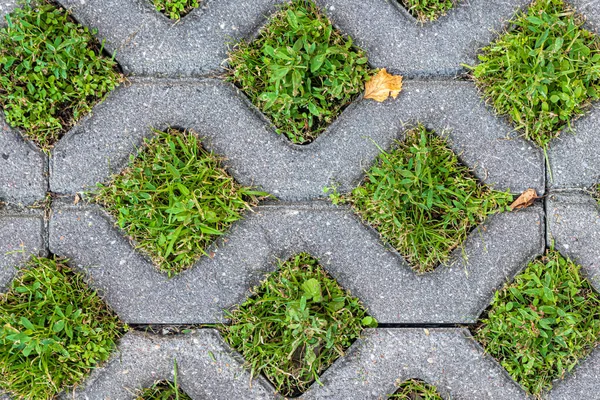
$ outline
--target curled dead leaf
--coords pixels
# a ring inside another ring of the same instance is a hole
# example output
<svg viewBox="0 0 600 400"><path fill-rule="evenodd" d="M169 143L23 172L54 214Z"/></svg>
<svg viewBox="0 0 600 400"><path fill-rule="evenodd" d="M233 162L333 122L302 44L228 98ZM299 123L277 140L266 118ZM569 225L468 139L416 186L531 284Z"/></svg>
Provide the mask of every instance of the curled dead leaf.
<svg viewBox="0 0 600 400"><path fill-rule="evenodd" d="M520 209L528 207L533 204L534 201L539 198L536 193L535 189L530 188L521 194L510 206L510 210Z"/></svg>
<svg viewBox="0 0 600 400"><path fill-rule="evenodd" d="M383 68L365 84L365 90L364 99L372 99L379 102L382 102L390 96L395 99L402 89L402 76L396 76L388 73L385 68Z"/></svg>

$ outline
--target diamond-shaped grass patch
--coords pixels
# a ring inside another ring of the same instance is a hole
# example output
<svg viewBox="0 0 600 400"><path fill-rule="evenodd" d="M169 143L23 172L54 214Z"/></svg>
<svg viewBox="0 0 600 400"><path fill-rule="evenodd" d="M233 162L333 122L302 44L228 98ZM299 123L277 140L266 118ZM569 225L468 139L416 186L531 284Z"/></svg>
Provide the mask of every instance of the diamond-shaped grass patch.
<svg viewBox="0 0 600 400"><path fill-rule="evenodd" d="M344 355L345 351L360 334L364 327L376 326L376 321L369 316L359 300L342 289L320 266L318 260L306 253L301 253L280 264L278 270L273 273L254 291L254 295L228 314L232 324L221 327L225 341L243 355L253 374L263 373L273 384L282 396L295 396L307 390L313 381L339 357Z"/></svg>
<svg viewBox="0 0 600 400"><path fill-rule="evenodd" d="M136 157L132 155L129 167L119 174L114 176L108 184L99 185L96 201L102 204L117 220L118 226L125 230L139 248L149 255L160 270L172 275L192 266L214 240L225 233L235 221L240 220L244 211L249 210L268 194L238 184L222 166L223 158L203 148L199 138L194 132L168 129L167 132L155 131L154 138L145 140L145 146Z"/></svg>
<svg viewBox="0 0 600 400"><path fill-rule="evenodd" d="M153 4L157 11L161 12L169 18L174 20L178 20L186 15L194 9L199 7L200 0L153 0Z"/></svg>
<svg viewBox="0 0 600 400"><path fill-rule="evenodd" d="M585 19L574 11L571 6L561 0L535 0L526 12L520 12L507 24L512 28L482 50L479 64L473 68L473 75L478 86L499 114L508 116L509 120L529 139L534 141L543 148L576 118L582 115L590 108L591 102L600 98L600 38L582 27Z"/></svg>
<svg viewBox="0 0 600 400"><path fill-rule="evenodd" d="M96 366L107 359L116 345L116 341L124 332L125 328L112 311L108 309L99 296L87 286L82 275L74 272L65 264L65 260L33 257L12 283L10 290L0 296L0 388L19 398L38 399L51 399L62 390L79 383Z"/></svg>
<svg viewBox="0 0 600 400"><path fill-rule="evenodd" d="M152 387L144 389L137 395L136 400L192 400L190 396L186 393L177 385L171 382L165 381L156 382Z"/></svg>
<svg viewBox="0 0 600 400"><path fill-rule="evenodd" d="M436 387L418 379L410 379L401 383L395 393L389 397L389 399L398 400L443 400L437 391Z"/></svg>
<svg viewBox="0 0 600 400"><path fill-rule="evenodd" d="M382 151L375 163L367 172L362 184L346 196L333 195L332 199L337 202L348 202L363 220L375 228L384 240L400 252L416 271L421 273L431 271L439 264L447 261L452 250L461 245L471 230L484 221L487 216L505 209L512 196L508 193L495 191L477 181L448 146L445 139L425 129L422 124L406 132L406 140L396 142L390 153Z"/></svg>
<svg viewBox="0 0 600 400"><path fill-rule="evenodd" d="M10 125L21 129L25 136L33 141L43 150L48 152L64 133L69 129L99 101L109 92L116 87L122 78L113 59L102 55L102 45L95 40L87 28L81 26L64 10L45 0L41 0L32 6L29 1L6 16L7 25L0 29L0 104Z"/></svg>
<svg viewBox="0 0 600 400"><path fill-rule="evenodd" d="M459 0L399 0L400 3L416 18L421 22L433 21L444 15L457 4Z"/></svg>
<svg viewBox="0 0 600 400"><path fill-rule="evenodd" d="M312 0L292 0L276 13L254 41L238 43L230 53L228 62L231 69L228 79L236 84L264 114L270 118L278 133L286 135L293 143L304 144L313 141L363 89L365 81L370 74L365 53L352 45L351 38L342 36L332 25L326 16L322 14Z"/></svg>
<svg viewBox="0 0 600 400"><path fill-rule="evenodd" d="M580 273L580 266L561 256L556 250L549 250L545 256L530 263L526 269L496 294L480 325L474 329L474 336L484 347L486 351L498 360L516 382L520 384L526 391L538 397L545 391L551 388L553 380L562 378L568 372L600 342L600 296L595 292L590 284Z"/></svg>

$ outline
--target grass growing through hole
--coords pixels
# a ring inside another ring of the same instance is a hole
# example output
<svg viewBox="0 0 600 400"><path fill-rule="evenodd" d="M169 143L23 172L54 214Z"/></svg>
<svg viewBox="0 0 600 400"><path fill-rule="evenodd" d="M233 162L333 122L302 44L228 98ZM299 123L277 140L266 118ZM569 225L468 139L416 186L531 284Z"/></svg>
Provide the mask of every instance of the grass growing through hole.
<svg viewBox="0 0 600 400"><path fill-rule="evenodd" d="M436 387L418 379L411 379L404 382L398 386L398 390L388 398L395 400L443 400L437 391Z"/></svg>
<svg viewBox="0 0 600 400"><path fill-rule="evenodd" d="M38 399L52 399L60 390L78 383L99 363L107 359L125 328L115 315L111 312L95 292L88 288L82 275L74 272L65 264L65 260L34 257L13 282L9 291L0 296L0 388L19 398Z"/></svg>
<svg viewBox="0 0 600 400"><path fill-rule="evenodd" d="M194 132L170 129L165 132L156 131L153 138L145 141L145 147L136 157L132 155L129 167L120 174L113 176L109 184L99 185L96 201L105 206L115 217L119 226L127 232L140 248L149 254L159 269L171 275L190 267L201 255L206 254L206 248L242 217L242 213L257 205L259 199L269 194L238 184L222 167L223 158L205 150Z"/></svg>
<svg viewBox="0 0 600 400"><path fill-rule="evenodd" d="M231 69L228 79L242 89L256 106L271 119L278 133L284 133L294 143L302 144L312 142L363 89L365 80L370 75L366 56L363 51L353 46L351 38L344 38L332 25L328 18L320 12L312 0L293 0L288 4L284 5L261 32L258 38L251 42L242 41L230 52L228 61Z"/></svg>
<svg viewBox="0 0 600 400"><path fill-rule="evenodd" d="M600 297L585 278L581 276L579 266L570 260L563 257L555 250L549 250L545 256L530 263L526 269L501 290L497 292L485 318L481 319L481 325L475 329L474 336L485 347L486 351L498 360L513 378L526 390L538 398L542 392L551 388L552 380L562 378L566 372L571 371L578 361L590 353L600 340Z"/></svg>
<svg viewBox="0 0 600 400"><path fill-rule="evenodd" d="M161 381L162 382L155 383L151 388L147 388L141 391L135 400L192 400L191 397L184 392L177 386L174 383Z"/></svg>
<svg viewBox="0 0 600 400"><path fill-rule="evenodd" d="M115 61L102 55L100 46L89 31L72 20L68 13L44 0L40 0L37 5L28 1L22 6L6 16L7 25L0 29L0 104L10 125L22 129L25 135L45 151L49 151L62 133L72 127L79 118L90 112L93 106L118 85L121 77L117 70Z"/></svg>
<svg viewBox="0 0 600 400"><path fill-rule="evenodd" d="M409 12L415 16L420 22L433 21L446 14L449 10L455 6L458 0L400 0L403 5L407 8Z"/></svg>
<svg viewBox="0 0 600 400"><path fill-rule="evenodd" d="M362 184L353 190L349 196L340 197L334 194L331 198L335 201L349 202L361 218L375 228L385 240L400 252L416 271L421 273L433 270L437 264L447 261L452 250L461 245L470 231L490 215L504 210L513 197L508 193L495 191L484 185L479 184L468 168L460 163L457 156L449 149L445 140L432 132L427 131L422 124L407 132L405 141L395 143L395 148L389 152L382 151L375 163L367 172Z"/></svg>
<svg viewBox="0 0 600 400"><path fill-rule="evenodd" d="M153 0L153 3L156 10L163 13L171 19L176 20L180 19L191 11L195 8L199 7L199 0Z"/></svg>
<svg viewBox="0 0 600 400"><path fill-rule="evenodd" d="M600 184L599 184L595 186L593 191L592 194L597 200L599 205L600 205ZM0 207L1 209L1 205L0 203Z"/></svg>
<svg viewBox="0 0 600 400"><path fill-rule="evenodd" d="M472 68L475 81L499 114L506 115L525 136L543 148L566 127L570 127L571 120L584 114L592 101L600 99L600 38L582 27L584 19L562 0L535 0L526 12L520 12L510 23L514 28L503 34L493 43L484 49L479 57L480 63Z"/></svg>
<svg viewBox="0 0 600 400"><path fill-rule="evenodd" d="M140 391L135 400L192 400L191 397L181 390L177 382L177 364L174 360L174 382L164 381L156 382L149 388L144 389Z"/></svg>
<svg viewBox="0 0 600 400"><path fill-rule="evenodd" d="M255 291L254 295L228 314L232 324L221 327L225 341L241 353L249 365L254 376L262 372L273 384L282 396L293 396L306 391L312 382L347 349L365 327L376 326L376 321L368 315L358 299L353 297L324 272L317 260L308 254L301 253L284 262L279 262L279 269L270 275Z"/></svg>

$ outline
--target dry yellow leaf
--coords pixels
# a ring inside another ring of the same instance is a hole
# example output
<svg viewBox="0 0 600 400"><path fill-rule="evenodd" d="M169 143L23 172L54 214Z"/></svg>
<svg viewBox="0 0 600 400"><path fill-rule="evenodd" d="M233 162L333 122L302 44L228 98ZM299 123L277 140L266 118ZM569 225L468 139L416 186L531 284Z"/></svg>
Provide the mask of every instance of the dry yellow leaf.
<svg viewBox="0 0 600 400"><path fill-rule="evenodd" d="M533 204L534 200L539 198L535 190L530 188L521 194L510 206L511 210L525 208Z"/></svg>
<svg viewBox="0 0 600 400"><path fill-rule="evenodd" d="M382 102L390 96L395 99L402 89L402 76L397 76L387 73L386 69L382 68L376 75L366 82L364 98L367 99L371 99Z"/></svg>

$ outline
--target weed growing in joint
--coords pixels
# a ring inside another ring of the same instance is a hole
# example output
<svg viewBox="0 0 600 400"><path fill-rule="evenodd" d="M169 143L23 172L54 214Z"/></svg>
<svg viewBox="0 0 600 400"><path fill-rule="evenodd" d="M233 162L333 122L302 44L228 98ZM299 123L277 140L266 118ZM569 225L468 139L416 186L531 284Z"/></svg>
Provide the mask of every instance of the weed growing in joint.
<svg viewBox="0 0 600 400"><path fill-rule="evenodd" d="M102 55L102 46L97 43L88 29L76 24L66 11L44 0L40 0L37 5L27 2L6 16L7 25L0 29L0 104L10 125L22 129L24 134L47 153L63 133L73 126L78 119L90 112L93 106L118 85L121 79L114 60Z"/></svg>
<svg viewBox="0 0 600 400"><path fill-rule="evenodd" d="M452 250L460 246L472 229L484 221L486 217L506 209L512 197L508 192L495 191L484 185L479 184L467 167L461 164L444 139L419 125L407 132L404 141L395 143L395 148L389 152L382 151L374 165L368 170L362 184L346 196L333 195L332 199L337 202L349 203L361 218L376 229L384 240L398 250L418 273L431 271L439 264L447 261Z"/></svg>
<svg viewBox="0 0 600 400"><path fill-rule="evenodd" d="M494 43L484 49L479 57L480 63L471 69L476 82L488 100L501 115L506 115L525 136L544 148L566 127L570 127L572 119L582 116L590 107L591 102L600 98L600 38L582 27L584 19L562 0L535 0L526 12L520 12L509 24L513 28L499 37Z"/></svg>
<svg viewBox="0 0 600 400"><path fill-rule="evenodd" d="M473 333L476 339L484 346L486 351L498 360L513 378L517 382L527 391L537 397L550 388L554 379L562 378L568 372L572 370L579 360L589 354L600 341L600 297L585 278L581 276L579 266L570 260L563 257L555 250L549 250L545 256L530 263L527 268L510 283L496 293L487 314Z"/></svg>
<svg viewBox="0 0 600 400"><path fill-rule="evenodd" d="M192 266L201 255L206 254L206 248L218 237L231 227L234 222L242 218L242 213L257 205L259 200L269 194L237 184L222 166L223 158L205 150L194 132L170 129L166 132L155 131L154 138L145 141L145 148L136 156L131 157L130 166L120 174L113 176L109 184L99 185L96 201L104 206L117 220L117 224L129 234L139 248L147 252L160 270L172 275Z"/></svg>
<svg viewBox="0 0 600 400"><path fill-rule="evenodd" d="M411 14L421 22L433 21L441 16L446 15L447 12L455 6L458 0L400 0L402 4L406 7Z"/></svg>
<svg viewBox="0 0 600 400"><path fill-rule="evenodd" d="M153 0L153 3L156 10L163 13L171 19L178 20L183 17L195 8L199 7L199 0Z"/></svg>
<svg viewBox="0 0 600 400"><path fill-rule="evenodd" d="M257 39L251 42L241 41L229 54L229 65L231 69L228 79L242 89L254 104L271 119L278 133L286 134L293 143L304 144L313 141L364 88L364 83L370 73L365 53L353 46L351 38L344 38L318 9L312 0L293 0L279 11L262 31Z"/></svg>
<svg viewBox="0 0 600 400"><path fill-rule="evenodd" d="M126 328L101 300L99 296L86 285L83 275L74 272L65 264L65 260L34 257L14 281L6 294L0 295L0 388L19 398L38 399L50 399L63 389L78 384L95 366L108 358L117 340Z"/></svg>
<svg viewBox="0 0 600 400"><path fill-rule="evenodd" d="M254 295L228 314L232 324L222 326L221 331L226 342L242 354L249 365L253 375L262 373L270 380L281 395L292 396L306 391L312 382L339 357L344 355L345 351L365 327L376 326L376 321L368 315L358 299L353 297L324 272L316 259L305 253L301 253L284 262L280 262L278 270L273 273L255 290Z"/></svg>
<svg viewBox="0 0 600 400"><path fill-rule="evenodd" d="M398 400L443 400L434 386L417 379L410 379L398 385L398 390L393 395L389 396L389 399Z"/></svg>

